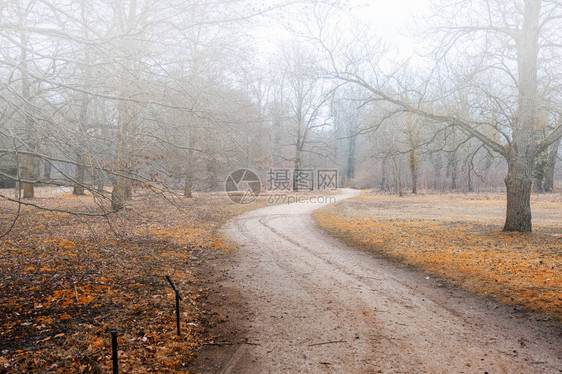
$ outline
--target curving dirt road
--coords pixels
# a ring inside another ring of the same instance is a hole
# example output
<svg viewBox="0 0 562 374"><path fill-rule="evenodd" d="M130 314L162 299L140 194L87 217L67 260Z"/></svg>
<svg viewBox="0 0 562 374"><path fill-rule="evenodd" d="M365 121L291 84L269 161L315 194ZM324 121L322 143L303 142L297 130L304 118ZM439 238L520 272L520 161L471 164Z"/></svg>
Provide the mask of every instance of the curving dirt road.
<svg viewBox="0 0 562 374"><path fill-rule="evenodd" d="M221 270L220 287L225 290L237 289L239 300L231 307L231 324L243 332L246 341L231 346L219 356L215 355L213 372L234 373L492 373L562 373L562 342L560 329L529 315L444 285L417 272L403 268L365 252L353 249L331 238L315 225L310 213L324 204L299 203L269 207L245 214L227 226L226 232L241 247L228 267ZM345 189L337 200L354 197L358 192ZM236 314L235 308L243 308L248 311L243 318Z"/></svg>

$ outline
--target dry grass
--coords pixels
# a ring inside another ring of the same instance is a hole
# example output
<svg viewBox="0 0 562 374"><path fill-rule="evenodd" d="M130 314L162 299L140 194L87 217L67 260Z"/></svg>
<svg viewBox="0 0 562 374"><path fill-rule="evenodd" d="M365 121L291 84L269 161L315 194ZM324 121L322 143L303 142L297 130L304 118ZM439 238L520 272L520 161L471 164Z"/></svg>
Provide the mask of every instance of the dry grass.
<svg viewBox="0 0 562 374"><path fill-rule="evenodd" d="M447 279L473 292L493 297L507 304L521 305L530 310L545 313L562 322L562 200L560 195L536 196L533 201L534 234L501 233L505 202L498 196L464 195L434 195L398 197L363 193L359 198L339 203L314 213L316 220L329 232L354 246L374 251L379 254L421 269L429 274Z"/></svg>
<svg viewBox="0 0 562 374"><path fill-rule="evenodd" d="M267 205L267 196L248 206L233 204L221 193L196 194L195 199L176 199L174 206L160 196L136 196L131 206L110 218L81 218L67 214L24 208L14 230L0 241L0 373L102 373L110 372L110 330L119 329L121 373L170 373L183 372L201 344L208 339L206 329L211 318L199 305L208 291L201 286L206 254L230 248L220 236L219 229L224 222L242 212ZM32 201L46 207L95 211L99 208L89 197L77 198L64 191L46 196L40 196ZM175 336L174 294L164 278L169 273L180 289L183 297L182 307L183 334L180 339ZM0 227L2 231L10 225L15 215L16 205L0 200Z"/></svg>

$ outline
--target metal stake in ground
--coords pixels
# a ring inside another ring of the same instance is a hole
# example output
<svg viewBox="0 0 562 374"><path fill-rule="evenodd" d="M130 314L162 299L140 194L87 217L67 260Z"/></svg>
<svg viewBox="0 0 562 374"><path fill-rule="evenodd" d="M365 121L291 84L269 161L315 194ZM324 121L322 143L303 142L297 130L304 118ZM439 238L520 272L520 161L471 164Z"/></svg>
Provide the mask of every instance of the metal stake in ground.
<svg viewBox="0 0 562 374"><path fill-rule="evenodd" d="M164 276L170 284L175 293L176 305L176 318L177 336L181 336L180 321L180 300L182 300L181 295L180 297L179 291L171 279L169 275Z"/></svg>
<svg viewBox="0 0 562 374"><path fill-rule="evenodd" d="M111 331L112 345L112 352L113 370L113 374L118 374L118 353L117 332L118 331L115 330Z"/></svg>
<svg viewBox="0 0 562 374"><path fill-rule="evenodd" d="M176 299L176 320L177 330L177 334L178 338L181 334L180 325L180 298L179 293L176 289L175 293Z"/></svg>

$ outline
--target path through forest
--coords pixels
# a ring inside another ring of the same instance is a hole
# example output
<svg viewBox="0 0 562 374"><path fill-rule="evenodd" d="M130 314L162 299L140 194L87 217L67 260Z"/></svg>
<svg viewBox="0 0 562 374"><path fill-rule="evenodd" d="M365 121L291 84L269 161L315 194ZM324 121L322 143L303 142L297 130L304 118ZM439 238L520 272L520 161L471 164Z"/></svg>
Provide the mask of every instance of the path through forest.
<svg viewBox="0 0 562 374"><path fill-rule="evenodd" d="M443 284L418 272L398 266L364 251L355 250L330 237L316 226L310 214L324 204L299 203L269 207L244 214L227 226L226 233L241 247L222 268L219 279L221 290L238 299L227 306L230 317L227 328L236 328L245 339L227 347L214 347L202 352L198 365L199 369L225 373L295 373L299 372L372 373L562 373L562 356L560 330L530 315ZM358 191L344 190L337 200L356 196Z"/></svg>

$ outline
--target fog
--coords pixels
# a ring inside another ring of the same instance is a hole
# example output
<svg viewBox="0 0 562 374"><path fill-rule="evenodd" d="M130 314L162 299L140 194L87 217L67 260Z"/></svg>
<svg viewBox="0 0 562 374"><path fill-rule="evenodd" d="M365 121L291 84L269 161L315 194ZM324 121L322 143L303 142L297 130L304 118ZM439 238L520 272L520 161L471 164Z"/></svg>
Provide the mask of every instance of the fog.
<svg viewBox="0 0 562 374"><path fill-rule="evenodd" d="M507 199L506 230L531 231L529 193L560 189L559 149L562 126L560 113L562 74L562 7L560 1L370 1L174 1L100 0L90 1L12 0L0 4L0 189L0 196L21 204L42 205L32 200L37 186L65 186L78 195L87 193L111 205L104 213L120 211L135 192L144 191L191 196L193 191L221 191L230 172L240 168L252 169L264 182L270 170L331 169L338 171L340 186L380 189L395 194L422 189L445 191L505 191Z"/></svg>

